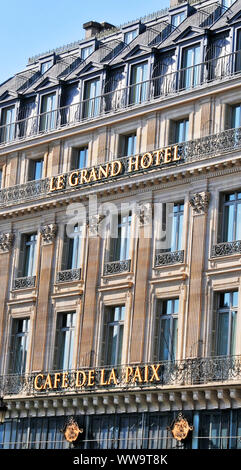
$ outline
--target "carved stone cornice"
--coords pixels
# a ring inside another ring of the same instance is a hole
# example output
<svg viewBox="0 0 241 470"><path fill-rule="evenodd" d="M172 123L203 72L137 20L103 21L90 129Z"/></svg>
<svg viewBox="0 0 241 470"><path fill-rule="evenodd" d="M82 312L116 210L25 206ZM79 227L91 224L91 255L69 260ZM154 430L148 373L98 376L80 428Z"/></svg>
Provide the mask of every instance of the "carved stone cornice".
<svg viewBox="0 0 241 470"><path fill-rule="evenodd" d="M205 192L196 193L191 197L189 201L190 205L193 209L194 215L206 214L208 211L209 204L210 198L210 194L211 193L203 191Z"/></svg>
<svg viewBox="0 0 241 470"><path fill-rule="evenodd" d="M48 224L41 227L40 231L42 238L42 239L43 244L48 244L53 243L54 239L56 238L57 230L57 225L55 224Z"/></svg>
<svg viewBox="0 0 241 470"><path fill-rule="evenodd" d="M10 251L13 245L14 241L14 234L11 232L7 233L1 233L0 236L0 253L2 253Z"/></svg>

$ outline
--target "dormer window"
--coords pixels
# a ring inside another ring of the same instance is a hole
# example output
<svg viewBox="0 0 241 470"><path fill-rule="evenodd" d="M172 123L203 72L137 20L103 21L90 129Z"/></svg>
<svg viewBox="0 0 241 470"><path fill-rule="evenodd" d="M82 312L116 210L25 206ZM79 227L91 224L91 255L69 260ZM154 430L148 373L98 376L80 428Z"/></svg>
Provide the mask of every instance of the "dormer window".
<svg viewBox="0 0 241 470"><path fill-rule="evenodd" d="M15 106L8 106L10 107L3 108L2 111L1 119L0 136L0 141L3 142L8 142L14 139L15 133L15 123L14 125L15 117Z"/></svg>
<svg viewBox="0 0 241 470"><path fill-rule="evenodd" d="M93 45L89 45L91 46L83 47L81 50L81 59L84 60L94 51L94 47Z"/></svg>
<svg viewBox="0 0 241 470"><path fill-rule="evenodd" d="M233 5L232 4L237 0L222 0L222 6L228 9L229 8Z"/></svg>
<svg viewBox="0 0 241 470"><path fill-rule="evenodd" d="M180 12L176 14L172 15L171 19L171 23L173 27L177 27L185 20L186 16L186 12L185 11L181 11L183 12Z"/></svg>
<svg viewBox="0 0 241 470"><path fill-rule="evenodd" d="M124 34L124 40L125 44L129 44L136 36L137 38L138 32L138 30L136 29L129 31Z"/></svg>
<svg viewBox="0 0 241 470"><path fill-rule="evenodd" d="M48 61L41 63L41 74L44 74L51 66L52 68L53 63L51 59L50 61Z"/></svg>

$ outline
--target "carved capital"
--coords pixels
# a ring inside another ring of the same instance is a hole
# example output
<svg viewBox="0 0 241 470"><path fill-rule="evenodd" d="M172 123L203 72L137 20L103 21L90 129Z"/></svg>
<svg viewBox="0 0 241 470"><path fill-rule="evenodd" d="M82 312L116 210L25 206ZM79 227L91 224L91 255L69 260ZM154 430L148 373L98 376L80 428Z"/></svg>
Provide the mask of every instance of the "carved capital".
<svg viewBox="0 0 241 470"><path fill-rule="evenodd" d="M203 214L207 213L210 199L210 193L208 192L203 192L199 193L196 193L190 198L189 202L191 207L193 208L194 214Z"/></svg>
<svg viewBox="0 0 241 470"><path fill-rule="evenodd" d="M95 237L98 235L98 231L99 225L105 217L105 215L101 214L97 214L95 215L91 215L91 216L87 218L87 225L89 229L89 235L93 237Z"/></svg>
<svg viewBox="0 0 241 470"><path fill-rule="evenodd" d="M139 217L140 224L141 226L145 225L149 225L152 221L153 212L153 208L152 203L140 203L138 207Z"/></svg>
<svg viewBox="0 0 241 470"><path fill-rule="evenodd" d="M0 252L4 253L5 252L10 251L13 245L14 239L14 234L10 232L11 233L1 233L0 236Z"/></svg>
<svg viewBox="0 0 241 470"><path fill-rule="evenodd" d="M53 243L57 233L57 225L55 224L47 224L49 225L42 226L40 230L42 238L43 243L46 244Z"/></svg>

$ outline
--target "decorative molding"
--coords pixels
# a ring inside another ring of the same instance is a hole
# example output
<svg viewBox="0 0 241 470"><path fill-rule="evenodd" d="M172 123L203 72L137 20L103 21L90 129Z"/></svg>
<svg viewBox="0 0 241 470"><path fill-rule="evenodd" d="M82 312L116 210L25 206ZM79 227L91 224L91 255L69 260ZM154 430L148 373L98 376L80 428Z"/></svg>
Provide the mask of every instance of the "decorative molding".
<svg viewBox="0 0 241 470"><path fill-rule="evenodd" d="M48 244L53 243L54 239L56 238L57 230L57 224L49 224L41 227L40 231L42 238L42 240L44 244Z"/></svg>
<svg viewBox="0 0 241 470"><path fill-rule="evenodd" d="M7 233L1 233L0 236L0 254L1 252L3 253L11 250L12 247L14 242L14 234L11 232Z"/></svg>
<svg viewBox="0 0 241 470"><path fill-rule="evenodd" d="M208 211L209 204L210 198L210 193L208 192L199 192L201 193L196 193L190 198L189 202L191 207L193 208L194 214L198 215L207 213Z"/></svg>

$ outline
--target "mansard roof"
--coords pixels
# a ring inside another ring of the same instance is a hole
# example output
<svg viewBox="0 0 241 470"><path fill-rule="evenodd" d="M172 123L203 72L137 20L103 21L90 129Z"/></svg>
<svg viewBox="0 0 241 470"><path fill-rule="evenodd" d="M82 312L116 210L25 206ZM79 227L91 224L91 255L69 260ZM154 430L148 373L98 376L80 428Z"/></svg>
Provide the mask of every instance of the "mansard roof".
<svg viewBox="0 0 241 470"><path fill-rule="evenodd" d="M178 42L193 37L205 34L208 30L214 32L224 28L229 28L233 22L241 20L241 1L237 0L229 9L225 10L216 2L203 2L193 6L188 6L188 15L178 27L172 27L171 22L171 14L184 7L187 3L178 5L177 8L159 12L159 16L153 16L142 22L140 20L128 24L127 29L138 24L140 28L139 34L127 45L124 41L124 34L126 26L111 29L106 35L100 35L91 39L97 47L85 60L81 59L81 49L85 44L84 40L75 43L69 47L51 53L53 57L53 64L43 75L40 70L41 64L45 58L49 57L50 53L32 59L26 69L7 80L0 87L0 99L11 99L19 94L30 95L38 90L56 85L62 81L69 83L79 79L81 75L97 72L107 66L116 67L136 57L141 57L152 52L154 48L163 51L175 48ZM89 38L86 43L90 42Z"/></svg>

